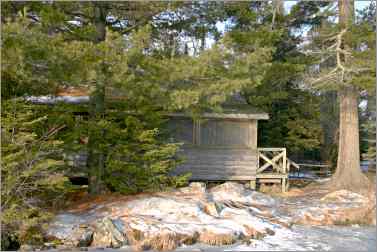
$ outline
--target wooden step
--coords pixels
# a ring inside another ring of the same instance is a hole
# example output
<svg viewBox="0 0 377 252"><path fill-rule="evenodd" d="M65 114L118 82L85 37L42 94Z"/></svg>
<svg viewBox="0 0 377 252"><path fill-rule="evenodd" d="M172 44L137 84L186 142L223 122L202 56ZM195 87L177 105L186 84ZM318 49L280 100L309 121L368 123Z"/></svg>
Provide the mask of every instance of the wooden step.
<svg viewBox="0 0 377 252"><path fill-rule="evenodd" d="M258 183L274 183L281 184L281 180L282 182L281 178L268 178L264 179L257 179Z"/></svg>
<svg viewBox="0 0 377 252"><path fill-rule="evenodd" d="M270 178L288 178L288 174L271 173L259 173L255 176L257 176L257 178L267 178L265 179Z"/></svg>

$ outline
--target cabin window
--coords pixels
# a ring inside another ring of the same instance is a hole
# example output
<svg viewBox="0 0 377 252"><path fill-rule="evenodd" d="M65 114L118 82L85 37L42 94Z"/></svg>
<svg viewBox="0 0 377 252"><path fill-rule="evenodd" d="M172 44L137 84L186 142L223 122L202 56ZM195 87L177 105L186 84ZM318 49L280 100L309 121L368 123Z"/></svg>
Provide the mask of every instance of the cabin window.
<svg viewBox="0 0 377 252"><path fill-rule="evenodd" d="M200 125L200 145L207 146L213 146L236 147L250 147L252 137L251 126L250 122L246 121L239 121L215 120L204 120Z"/></svg>

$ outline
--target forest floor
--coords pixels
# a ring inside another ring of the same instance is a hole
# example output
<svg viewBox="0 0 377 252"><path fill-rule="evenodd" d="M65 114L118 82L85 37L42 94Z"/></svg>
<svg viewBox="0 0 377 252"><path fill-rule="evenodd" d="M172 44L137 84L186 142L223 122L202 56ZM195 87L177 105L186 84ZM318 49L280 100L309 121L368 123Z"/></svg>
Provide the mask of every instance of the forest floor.
<svg viewBox="0 0 377 252"><path fill-rule="evenodd" d="M308 186L298 184L287 193L282 194L277 192L263 193L249 190L241 184L230 182L207 187L201 183L192 183L187 187L168 192L139 194L130 196L124 196L113 194L95 198L84 197L76 201L74 206L59 213L47 231L49 237L56 243L59 250L81 247L88 247L89 251L110 251L114 249L125 251L143 250L148 251L164 250L181 251L230 251L293 250L345 250L376 251L376 232L375 189L371 190L366 196L344 190L331 192L320 186L325 181L318 181ZM375 177L370 179L375 182Z"/></svg>

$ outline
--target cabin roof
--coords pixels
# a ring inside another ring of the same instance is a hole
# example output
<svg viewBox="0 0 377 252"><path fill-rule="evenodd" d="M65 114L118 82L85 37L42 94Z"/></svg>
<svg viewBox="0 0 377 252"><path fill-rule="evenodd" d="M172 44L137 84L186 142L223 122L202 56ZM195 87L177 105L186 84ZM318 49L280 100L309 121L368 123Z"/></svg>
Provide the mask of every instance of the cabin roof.
<svg viewBox="0 0 377 252"><path fill-rule="evenodd" d="M245 101L240 99L239 95L235 95L229 99L219 110L208 110L201 114L201 117L206 118L231 119L246 119L261 120L265 120L269 119L269 115L258 109L252 106L247 104ZM31 96L26 98L27 101L38 104L54 104L58 102L61 102L73 104L80 104L89 102L89 97L90 93L87 88L77 88L60 89L55 95L45 96ZM176 117L191 117L191 115L183 112L176 112L174 113L169 113L169 116ZM125 99L125 97L119 97L115 96L114 99Z"/></svg>
<svg viewBox="0 0 377 252"><path fill-rule="evenodd" d="M222 108L216 111L212 110L208 110L200 115L203 118L210 118L227 119L231 119L264 120L268 120L270 115L252 106L247 104L224 104ZM182 112L175 113L171 113L168 115L175 117L190 117L190 115L186 113Z"/></svg>
<svg viewBox="0 0 377 252"><path fill-rule="evenodd" d="M234 119L246 119L261 120L265 120L269 119L269 115L257 108L256 108L249 104L247 102L240 92L237 92L232 95L222 104L221 108L217 111L211 110L206 111L201 116L205 118Z"/></svg>
<svg viewBox="0 0 377 252"><path fill-rule="evenodd" d="M206 112L201 115L201 117L205 118L224 119L237 119L264 120L268 120L269 118L268 114L266 113L255 114L235 113L222 113ZM189 117L189 115L184 113L169 113L169 116L176 117Z"/></svg>

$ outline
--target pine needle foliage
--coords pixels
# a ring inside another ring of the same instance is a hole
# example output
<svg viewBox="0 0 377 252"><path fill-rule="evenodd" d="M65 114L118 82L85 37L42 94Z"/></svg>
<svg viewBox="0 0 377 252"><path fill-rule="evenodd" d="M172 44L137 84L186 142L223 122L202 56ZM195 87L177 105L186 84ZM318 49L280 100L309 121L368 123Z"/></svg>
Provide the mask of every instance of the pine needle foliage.
<svg viewBox="0 0 377 252"><path fill-rule="evenodd" d="M7 100L2 102L2 118L1 141L2 146L1 151L2 158L1 181L1 192L2 232L11 234L15 233L21 242L36 243L43 242L42 235L40 231L41 225L51 217L51 212L62 204L65 195L73 189L68 179L64 174L63 147L63 141L57 139L56 134L63 127L47 127L48 115L41 113L42 111L38 108L32 105L28 105L21 101L13 100Z"/></svg>

